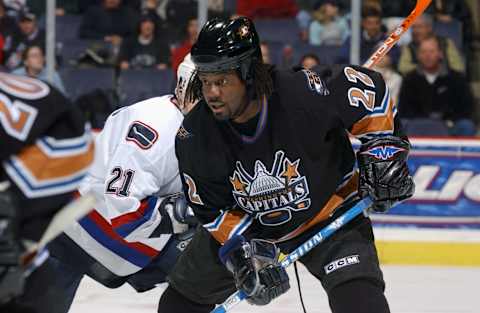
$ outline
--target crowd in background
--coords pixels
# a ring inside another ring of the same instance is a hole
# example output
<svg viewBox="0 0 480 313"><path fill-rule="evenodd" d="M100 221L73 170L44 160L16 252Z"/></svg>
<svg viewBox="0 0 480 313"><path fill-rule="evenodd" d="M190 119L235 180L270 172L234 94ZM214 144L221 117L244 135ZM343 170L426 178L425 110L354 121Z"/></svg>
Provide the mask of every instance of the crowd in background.
<svg viewBox="0 0 480 313"><path fill-rule="evenodd" d="M472 39L472 14L464 0L434 0L425 14L418 19L411 29L375 69L382 73L398 106L407 131L415 135L449 135L470 136L478 133L474 117L475 103L469 85L470 69L469 64ZM72 67L79 68L112 68L117 76L122 72L147 69L174 72L195 41L198 32L197 11L197 1L191 0L57 0L56 17L77 17L78 29L57 29L57 37L65 37L70 31L75 42L85 42L85 48L67 59L62 51L69 49L73 41L58 40L56 48L57 69ZM310 69L325 63L349 63L351 30L350 0L255 0L219 1L209 0L209 17L217 15L245 15L256 21L294 21L297 31L295 40L279 41L261 37L264 61L282 67L300 66ZM45 62L45 1L25 0L2 0L0 4L0 66L13 73L46 79ZM363 63L400 21L413 10L416 0L391 1L365 0L362 7L360 59ZM69 92L62 80L70 78L55 72L52 83L65 94ZM454 28L460 26L460 33L455 37L437 33L438 26ZM329 60L315 48L325 47L334 52Z"/></svg>

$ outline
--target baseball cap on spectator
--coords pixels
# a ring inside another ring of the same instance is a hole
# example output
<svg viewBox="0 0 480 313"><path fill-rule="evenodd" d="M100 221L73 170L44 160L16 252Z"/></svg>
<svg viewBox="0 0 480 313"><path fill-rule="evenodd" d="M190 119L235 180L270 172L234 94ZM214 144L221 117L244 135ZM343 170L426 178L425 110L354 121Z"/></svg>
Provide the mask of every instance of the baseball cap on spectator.
<svg viewBox="0 0 480 313"><path fill-rule="evenodd" d="M19 22L30 21L35 21L36 19L36 15L30 12L22 12L19 16Z"/></svg>

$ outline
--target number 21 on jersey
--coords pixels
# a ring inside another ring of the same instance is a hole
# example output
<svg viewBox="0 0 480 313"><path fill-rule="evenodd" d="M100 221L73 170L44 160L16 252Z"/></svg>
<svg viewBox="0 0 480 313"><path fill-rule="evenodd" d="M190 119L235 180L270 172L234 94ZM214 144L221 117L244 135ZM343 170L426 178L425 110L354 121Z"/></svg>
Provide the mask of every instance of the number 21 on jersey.
<svg viewBox="0 0 480 313"><path fill-rule="evenodd" d="M129 191L135 171L128 169L124 170L120 167L114 167L111 172L112 177L107 181L107 185L105 193L110 194L115 194L122 197L128 197L130 193Z"/></svg>
<svg viewBox="0 0 480 313"><path fill-rule="evenodd" d="M364 106L367 111L373 112L375 104L375 100L376 92L366 89L362 89L355 87L351 87L348 91L348 97L350 105L354 107L359 107L360 103ZM350 67L346 67L344 70L344 73L348 81L355 83L361 82L365 85L369 87L375 88L375 85L372 79L366 74L358 71Z"/></svg>

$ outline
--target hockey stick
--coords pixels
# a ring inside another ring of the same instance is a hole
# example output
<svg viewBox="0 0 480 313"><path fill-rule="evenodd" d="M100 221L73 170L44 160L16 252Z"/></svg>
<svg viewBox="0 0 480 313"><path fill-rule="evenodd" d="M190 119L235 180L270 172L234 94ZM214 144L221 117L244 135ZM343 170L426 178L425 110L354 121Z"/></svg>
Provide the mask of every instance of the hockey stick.
<svg viewBox="0 0 480 313"><path fill-rule="evenodd" d="M365 198L360 201L354 206L333 221L289 254L282 259L281 263L282 267L287 267L306 254L338 230L364 211L366 211L370 206L372 202L370 198ZM248 296L242 290L238 290L219 306L210 312L213 313L225 313L230 309L238 304Z"/></svg>
<svg viewBox="0 0 480 313"><path fill-rule="evenodd" d="M367 68L371 68L377 64L379 60L385 56L400 38L410 27L416 19L417 17L421 15L430 4L432 0L418 0L414 9L410 14L389 36L382 44L370 57L364 64L363 66Z"/></svg>
<svg viewBox="0 0 480 313"><path fill-rule="evenodd" d="M43 235L38 243L29 247L27 251L22 258L22 264L26 267L35 262L35 260L50 241L54 239L66 229L66 227L70 226L73 222L78 220L91 211L94 207L96 200L92 194L87 193L87 194L80 197L72 201L61 209L55 214Z"/></svg>

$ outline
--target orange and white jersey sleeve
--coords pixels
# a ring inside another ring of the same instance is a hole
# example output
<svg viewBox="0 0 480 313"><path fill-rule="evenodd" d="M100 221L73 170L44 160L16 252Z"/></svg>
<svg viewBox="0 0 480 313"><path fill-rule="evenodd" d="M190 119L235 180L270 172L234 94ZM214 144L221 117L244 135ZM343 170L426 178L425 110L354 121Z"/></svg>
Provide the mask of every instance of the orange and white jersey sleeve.
<svg viewBox="0 0 480 313"><path fill-rule="evenodd" d="M336 70L334 76L328 81L328 89L331 94L329 98L332 106L336 109L338 118L340 119L346 129L354 136L363 141L367 141L372 138L380 136L393 135L400 135L400 128L397 120L396 122L397 108L391 96L388 88L380 73L358 66L343 66Z"/></svg>
<svg viewBox="0 0 480 313"><path fill-rule="evenodd" d="M240 210L229 210L227 211L223 211L211 222L203 225L217 241L221 243L225 243L229 239L237 235L242 235L246 233L248 229L252 224L253 222L253 217Z"/></svg>

